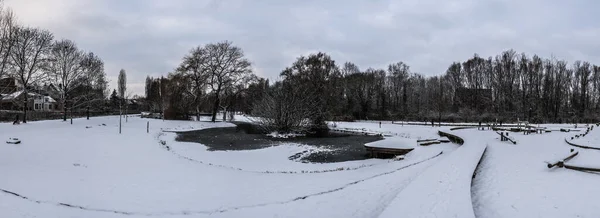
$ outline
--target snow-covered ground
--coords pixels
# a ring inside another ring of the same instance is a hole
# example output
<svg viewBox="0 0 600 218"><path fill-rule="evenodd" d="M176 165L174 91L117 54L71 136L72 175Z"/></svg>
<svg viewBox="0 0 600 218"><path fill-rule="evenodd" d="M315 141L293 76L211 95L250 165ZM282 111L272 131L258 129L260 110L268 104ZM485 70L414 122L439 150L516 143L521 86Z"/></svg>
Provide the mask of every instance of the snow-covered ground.
<svg viewBox="0 0 600 218"><path fill-rule="evenodd" d="M22 125L0 124L0 139L19 138L22 144L0 144L0 217L352 217L376 217L403 216L403 212L410 212L411 217L450 217L457 214L473 214L477 217L599 217L600 213L593 207L600 190L596 185L600 175L564 169L547 169L544 161L553 161L568 155L570 147L564 141L565 137L574 133L555 132L541 135L510 135L518 141L517 145L500 142L495 132L470 129L453 131L465 140L464 147L449 143L416 148L400 161L375 159L324 164L302 163L287 158L293 154L316 151L314 147L292 143L255 150L231 151L208 151L204 144L175 142L176 132L228 126L233 124L222 122L165 121L132 117L123 126L123 134L118 134L118 116L74 120L74 125L57 120L26 123ZM359 129L366 132L383 134L392 140L410 140L438 138L438 128L426 126L413 126L373 122L336 123L336 128ZM580 150L580 154L569 163L589 166L600 163L600 151ZM470 176L479 159L477 154L487 147L474 181ZM150 133L146 133L146 123L150 122Z"/></svg>
<svg viewBox="0 0 600 218"><path fill-rule="evenodd" d="M174 132L233 125L228 123L217 123L155 120L132 117L123 126L123 134L118 134L118 117L102 117L89 120L76 119L71 126L69 122L53 121L30 122L22 125L0 124L1 138L20 138L22 144L0 144L0 172L3 176L0 182L0 217L144 217L148 216L165 217L247 217L251 214L261 217L283 216L336 217L357 217L374 216L383 210L389 201L416 175L457 147L452 145L425 147L412 151L403 161L371 160L326 164L307 164L288 160L289 155L311 148L307 146L292 144L247 151L222 151L210 152L201 144L176 142ZM150 122L150 133L146 133L146 122ZM342 209L352 205L352 210ZM447 151L442 155L437 155L442 151Z"/></svg>
<svg viewBox="0 0 600 218"><path fill-rule="evenodd" d="M561 168L555 169L548 169L545 162L554 162L569 156L572 147L580 154L568 162L570 164L584 166L594 166L600 169L600 151L585 149L581 149L567 145L564 139L580 132L565 133L556 131L550 133L525 135L517 133L511 134L517 141L517 145L507 142L501 142L498 135L490 131L464 130L488 138L495 138L495 140L487 140L487 149L472 185L472 195L475 214L479 217L493 218L498 217L600 217L600 210L597 209L598 203L597 199L600 194L600 174L588 173ZM543 125L557 130L565 125ZM595 132L600 134L600 130Z"/></svg>
<svg viewBox="0 0 600 218"><path fill-rule="evenodd" d="M406 190L399 194L396 198L386 209L381 217L397 217L400 213L407 217L448 217L475 218L471 203L471 178L486 148L486 144L479 144L480 140L471 140L466 142L453 153L425 171L415 179ZM455 132L451 132L449 128L445 128L441 131L466 139L468 134L464 134L462 129L459 133ZM410 203L406 203L406 199L412 199Z"/></svg>

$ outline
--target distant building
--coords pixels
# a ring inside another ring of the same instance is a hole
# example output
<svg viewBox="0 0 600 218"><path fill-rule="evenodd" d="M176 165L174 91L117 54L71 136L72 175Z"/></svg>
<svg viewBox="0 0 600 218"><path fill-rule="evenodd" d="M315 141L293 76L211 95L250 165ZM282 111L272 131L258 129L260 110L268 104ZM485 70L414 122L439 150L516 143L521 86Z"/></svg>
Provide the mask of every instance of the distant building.
<svg viewBox="0 0 600 218"><path fill-rule="evenodd" d="M57 101L53 99L53 98L49 96L45 96L37 94L34 98L34 108L33 106L34 111L55 111L59 109Z"/></svg>
<svg viewBox="0 0 600 218"><path fill-rule="evenodd" d="M31 111L55 111L59 109L58 103L52 97L39 94L35 92L28 92L28 99L25 105L25 98L24 91L19 91L8 94L4 94L0 100L0 109L5 110L23 110L24 107Z"/></svg>

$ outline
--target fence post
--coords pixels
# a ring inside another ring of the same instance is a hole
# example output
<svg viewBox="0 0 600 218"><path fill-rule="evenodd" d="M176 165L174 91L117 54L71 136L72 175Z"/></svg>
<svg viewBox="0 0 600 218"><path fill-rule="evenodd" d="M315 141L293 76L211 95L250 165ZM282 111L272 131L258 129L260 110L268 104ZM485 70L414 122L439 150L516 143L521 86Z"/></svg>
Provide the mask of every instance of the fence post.
<svg viewBox="0 0 600 218"><path fill-rule="evenodd" d="M147 121L147 133L149 133L149 121Z"/></svg>

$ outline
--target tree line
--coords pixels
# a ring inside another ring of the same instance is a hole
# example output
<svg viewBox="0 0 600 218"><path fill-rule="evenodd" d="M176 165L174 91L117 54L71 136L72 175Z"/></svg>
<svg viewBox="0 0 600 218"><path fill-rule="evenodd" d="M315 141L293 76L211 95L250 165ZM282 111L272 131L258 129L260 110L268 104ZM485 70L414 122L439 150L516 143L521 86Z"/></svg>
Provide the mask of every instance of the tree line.
<svg viewBox="0 0 600 218"><path fill-rule="evenodd" d="M158 107L164 103L170 105L182 114L194 113L199 114L203 111L211 111L213 122L218 110L242 111L263 118L264 126L281 131L309 131L316 133L326 130L325 120L355 120L359 119L455 122L513 122L517 121L544 122L594 122L599 120L600 102L600 67L584 61L576 61L570 64L565 61L554 58L542 58L536 55L530 56L509 49L493 57L483 58L476 54L467 60L452 63L442 75L428 76L412 71L409 65L403 62L389 64L386 69L368 68L362 71L355 63L347 62L339 65L328 55L321 52L300 57L280 73L280 80L272 84L252 74L250 62L244 58L242 50L226 41L192 49L183 59L181 65L166 78L159 79L147 78L146 95Z"/></svg>
<svg viewBox="0 0 600 218"><path fill-rule="evenodd" d="M17 102L23 109L23 122L26 122L28 107L24 102L29 102L30 92L39 91L44 85L52 87L53 96L62 106L64 121L66 118L68 109L94 106L106 98L107 82L104 70L104 62L94 53L84 51L78 48L75 42L67 39L56 39L50 31L43 29L24 26L16 22L16 15L0 1L0 78L14 78L22 90L23 94L23 102ZM0 87L5 92L8 87Z"/></svg>

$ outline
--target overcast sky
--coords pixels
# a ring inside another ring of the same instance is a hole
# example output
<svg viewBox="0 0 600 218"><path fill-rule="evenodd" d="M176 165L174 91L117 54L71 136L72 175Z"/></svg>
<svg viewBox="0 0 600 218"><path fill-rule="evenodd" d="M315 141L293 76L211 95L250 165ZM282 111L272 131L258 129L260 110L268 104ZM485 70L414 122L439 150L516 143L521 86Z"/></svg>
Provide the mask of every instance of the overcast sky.
<svg viewBox="0 0 600 218"><path fill-rule="evenodd" d="M568 61L585 60L600 65L600 14L596 12L600 7L600 2L595 0L436 0L332 0L328 1L308 0L66 0L5 0L7 6L13 9L23 25L41 27L52 31L56 38L74 39L81 49L94 52L104 60L106 73L111 81L111 89L116 87L117 75L121 67L127 71L130 90L143 95L145 77L165 75L174 69L184 55L193 47L208 43L229 40L244 50L259 76L277 80L281 70L292 63L297 57L318 51L329 53L339 64L348 61L358 64L361 69L386 67L390 63L402 61L410 65L412 71L428 75L442 74L453 61L463 61L477 53L484 57L492 56L511 48L517 51L549 57L554 56Z"/></svg>

